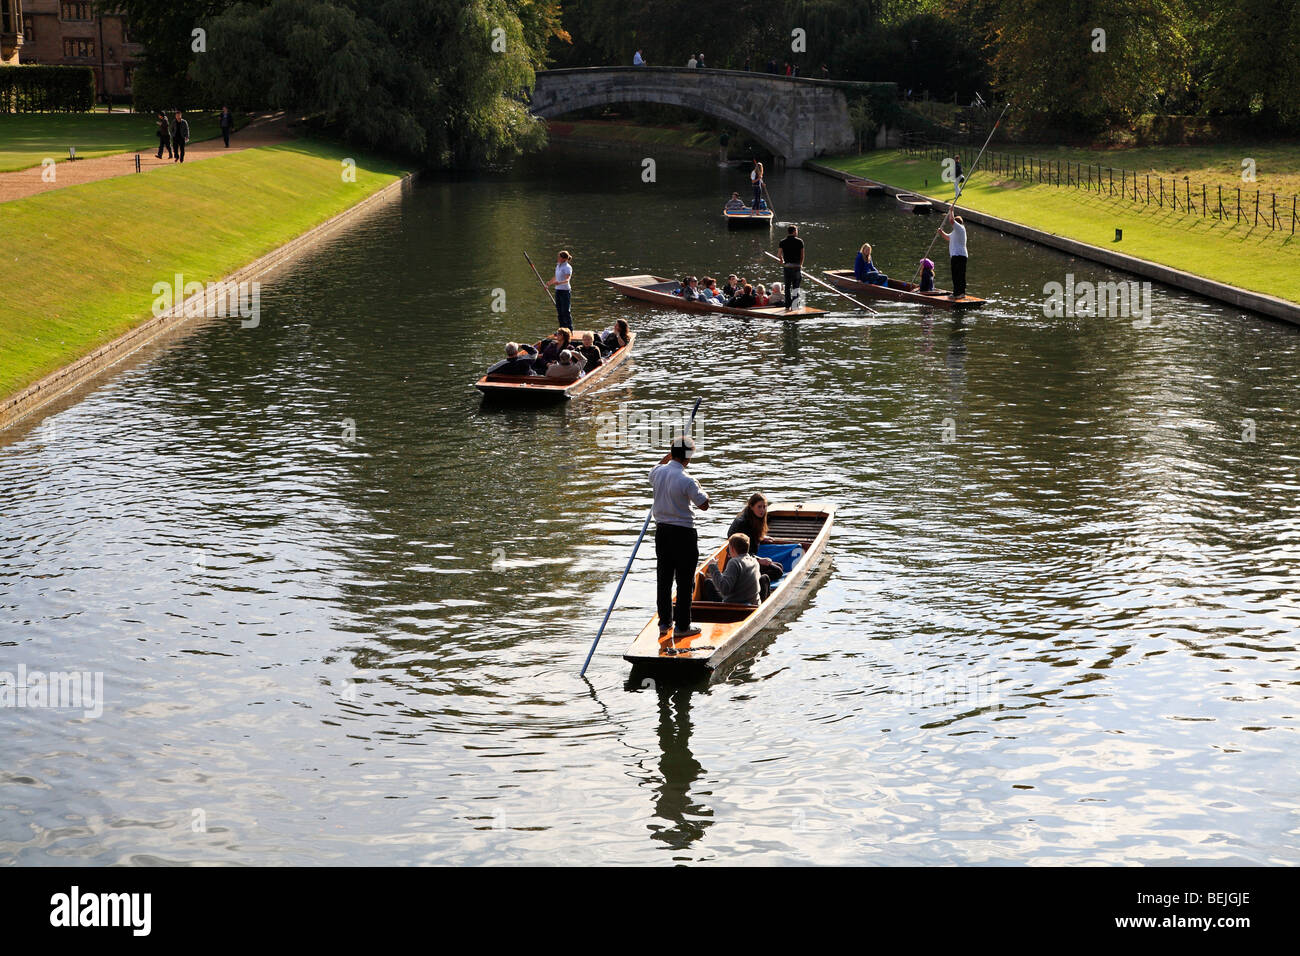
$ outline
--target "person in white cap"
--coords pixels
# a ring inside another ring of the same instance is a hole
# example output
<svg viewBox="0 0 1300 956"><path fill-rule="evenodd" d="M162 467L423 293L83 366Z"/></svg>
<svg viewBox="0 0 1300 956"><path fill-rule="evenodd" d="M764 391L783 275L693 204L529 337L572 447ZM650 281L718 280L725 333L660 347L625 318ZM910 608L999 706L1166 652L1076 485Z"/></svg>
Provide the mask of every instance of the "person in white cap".
<svg viewBox="0 0 1300 956"><path fill-rule="evenodd" d="M657 563L657 608L661 640L672 629L674 638L687 637L701 633L700 628L691 626L691 605L695 573L699 559L697 534L691 509L692 504L701 510L708 510L710 500L696 479L686 473L696 444L688 435L673 440L668 460L654 467L649 474L654 494L655 548ZM677 587L676 611L674 615L672 595L674 581Z"/></svg>

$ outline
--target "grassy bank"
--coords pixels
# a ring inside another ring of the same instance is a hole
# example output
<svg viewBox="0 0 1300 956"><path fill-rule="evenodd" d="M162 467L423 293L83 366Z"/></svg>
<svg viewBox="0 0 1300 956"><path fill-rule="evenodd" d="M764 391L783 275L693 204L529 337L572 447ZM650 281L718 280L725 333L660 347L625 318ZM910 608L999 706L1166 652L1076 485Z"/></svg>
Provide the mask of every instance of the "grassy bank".
<svg viewBox="0 0 1300 956"><path fill-rule="evenodd" d="M79 114L49 113L0 115L0 172L19 170L39 165L46 156L61 162L67 161L69 146L76 147L78 157L85 159L124 152L158 148L154 118L148 115L119 112ZM212 138L220 134L216 114L186 114L191 126L191 142Z"/></svg>
<svg viewBox="0 0 1300 956"><path fill-rule="evenodd" d="M1141 258L1254 291L1300 303L1300 232L1293 238L1288 229L1271 232L1265 228L1207 218L1065 187L1001 179L986 171L978 171L961 196L964 206L1031 227ZM820 160L824 165L939 199L951 199L951 187L940 180L940 166L933 160L888 149L857 156L833 157ZM1197 159L1198 148L1179 147L1123 151L1100 151L1105 164L1132 169L1136 163L1159 161L1167 148L1183 157L1180 178L1189 164L1210 162L1210 168L1221 169L1222 149L1240 157L1242 148L1214 147ZM1063 151L1061 157L1088 162L1086 151ZM1123 242L1114 242L1115 228L1123 229ZM1170 164L1155 168L1171 176ZM1048 158L1051 151L1033 153ZM1278 189L1276 182L1264 189Z"/></svg>
<svg viewBox="0 0 1300 956"><path fill-rule="evenodd" d="M0 395L9 395L88 353L151 316L154 284L182 273L188 281L215 281L337 214L401 176L403 171L394 165L360 156L354 151L303 139L292 143L243 151L232 155L54 191L4 204L0 220L0 317ZM356 158L356 183L342 182L342 159Z"/></svg>

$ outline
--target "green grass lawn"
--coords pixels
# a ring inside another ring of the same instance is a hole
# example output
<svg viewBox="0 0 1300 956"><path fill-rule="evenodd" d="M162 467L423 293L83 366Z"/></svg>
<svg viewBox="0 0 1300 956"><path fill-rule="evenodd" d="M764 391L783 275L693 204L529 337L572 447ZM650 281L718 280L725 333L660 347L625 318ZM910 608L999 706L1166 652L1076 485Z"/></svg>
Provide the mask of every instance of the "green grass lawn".
<svg viewBox="0 0 1300 956"><path fill-rule="evenodd" d="M68 161L68 146L75 146L78 158L90 158L124 152L157 148L154 118L150 114L118 113L48 113L0 115L0 172L13 171L40 165L44 158L49 157L61 162ZM191 143L220 135L216 113L185 115L191 126Z"/></svg>
<svg viewBox="0 0 1300 956"><path fill-rule="evenodd" d="M342 211L402 175L398 166L364 157L353 150L305 139L281 145L252 149L194 164L185 164L49 192L0 205L0 337L0 395L9 395L84 355L150 317L154 284L182 273L187 281L209 282L230 273ZM356 158L356 183L342 182L342 158Z"/></svg>
<svg viewBox="0 0 1300 956"><path fill-rule="evenodd" d="M1272 232L1265 228L1177 212L1075 189L1000 178L978 170L963 192L961 205L1041 230L1180 269L1240 287L1300 303L1300 229L1294 237L1289 232L1290 204L1286 210L1287 230ZM825 165L939 199L951 199L951 185L941 182L939 164L931 159L909 156L896 150L882 150L857 156L831 157L820 161ZM1154 150L1133 150L1123 163L1112 153L1112 164L1131 168L1139 153L1152 160L1161 158ZM1123 242L1114 242L1115 228L1123 229ZM1079 158L1079 151L1068 151L1071 158Z"/></svg>
<svg viewBox="0 0 1300 956"><path fill-rule="evenodd" d="M1081 148L1037 145L996 146L998 153L1019 156L1030 156L1047 161L1072 162L1113 167L1118 178L1120 169L1181 178L1186 175L1195 184L1222 185L1226 194L1229 187L1274 192L1287 197L1300 193L1300 143L1272 143L1249 145L1239 144L1079 149ZM1254 160L1255 181L1248 184L1242 181L1243 163L1247 158ZM978 146L962 151L968 165L978 153Z"/></svg>

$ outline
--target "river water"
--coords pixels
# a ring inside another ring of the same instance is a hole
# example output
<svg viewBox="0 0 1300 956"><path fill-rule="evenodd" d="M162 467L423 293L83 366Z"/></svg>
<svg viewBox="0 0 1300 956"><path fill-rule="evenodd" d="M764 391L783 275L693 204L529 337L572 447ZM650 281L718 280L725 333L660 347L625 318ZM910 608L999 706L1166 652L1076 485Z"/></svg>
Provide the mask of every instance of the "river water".
<svg viewBox="0 0 1300 956"><path fill-rule="evenodd" d="M1044 284L1128 278L972 226L970 290L993 301L967 317L885 303L874 318L822 291L809 297L830 314L797 322L679 314L618 297L600 278L633 273L777 276L761 259L762 235L726 232L717 213L744 173L664 157L647 184L640 155L556 152L505 173L426 184L281 272L263 288L260 325L208 321L115 372L78 401L0 439L0 669L102 674L102 714L33 705L1 711L0 863L1300 863L1296 649L1300 626L1300 331L1157 285L1151 318L1045 315ZM643 547L586 681L576 675L648 506L646 471L661 453L628 413L672 423L701 396L699 477L716 502L700 526L711 543L753 489L779 500L829 499L839 507L829 553L806 591L723 681L688 689L632 685L621 655L653 605L653 548ZM528 411L485 407L469 384L510 339L536 340L555 320L521 253L548 269L558 247L574 252L577 327L628 319L640 333L634 359L603 388L564 407ZM864 240L888 273L910 274L936 224L794 170L771 177L778 220L799 223L815 268L846 267Z"/></svg>

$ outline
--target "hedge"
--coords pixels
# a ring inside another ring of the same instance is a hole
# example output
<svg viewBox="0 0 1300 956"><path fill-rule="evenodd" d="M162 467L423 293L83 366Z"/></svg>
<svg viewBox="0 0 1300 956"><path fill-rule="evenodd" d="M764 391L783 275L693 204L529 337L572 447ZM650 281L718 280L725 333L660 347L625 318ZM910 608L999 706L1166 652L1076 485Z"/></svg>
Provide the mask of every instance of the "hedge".
<svg viewBox="0 0 1300 956"><path fill-rule="evenodd" d="M29 65L0 67L0 113L46 112L50 111L73 112L86 112L93 109L96 89L93 68L86 66L53 66Z"/></svg>

